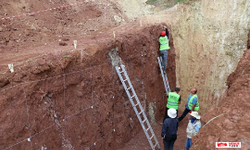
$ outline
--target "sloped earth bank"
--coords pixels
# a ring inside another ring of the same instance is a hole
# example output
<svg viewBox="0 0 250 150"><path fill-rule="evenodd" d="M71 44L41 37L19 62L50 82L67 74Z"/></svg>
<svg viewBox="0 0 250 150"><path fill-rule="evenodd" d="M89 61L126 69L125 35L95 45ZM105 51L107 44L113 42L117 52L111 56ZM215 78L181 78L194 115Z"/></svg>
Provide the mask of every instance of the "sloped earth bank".
<svg viewBox="0 0 250 150"><path fill-rule="evenodd" d="M91 149L116 149L122 146L141 130L141 127L115 71L111 63L111 59L108 53L112 50L117 49L118 53L126 67L131 80L142 104L148 115L149 105L151 106L151 121L161 120L164 112L166 98L161 76L158 67L157 59L158 53L158 34L161 30L161 26L139 27L137 23L121 26L120 27L96 36L78 39L78 45L75 51L72 45L62 47L57 45L49 45L30 49L26 49L26 56L22 53L14 57L23 63L16 68L14 73L7 72L1 75L0 85L1 89L0 110L1 114L0 121L0 149ZM174 48L170 50L168 62L168 67L170 86L175 88L175 53ZM27 52L40 52L42 50L44 54L34 59L32 53L29 57ZM121 32L115 31L124 27L128 30ZM116 33L116 39L113 35L114 30ZM25 61L30 57L32 61Z"/></svg>
<svg viewBox="0 0 250 150"><path fill-rule="evenodd" d="M7 52L14 52L24 51L26 47L30 47L46 45L51 44L51 42L55 42L56 44L65 45L71 44L73 39L81 36L81 37L90 35L93 33L103 29L107 29L113 26L119 25L122 22L127 21L126 16L124 16L114 3L109 1L99 0L90 0L86 1L82 0L80 1L76 0L45 0L41 1L23 0L18 1L12 0L7 1L0 1L0 7L1 11L0 13L0 17L7 17L45 10L52 8L52 10L50 11L43 12L11 19L0 20L0 53ZM64 6L77 3L79 4L72 6L54 10L53 8L57 8L60 6ZM81 1L83 4L80 4Z"/></svg>

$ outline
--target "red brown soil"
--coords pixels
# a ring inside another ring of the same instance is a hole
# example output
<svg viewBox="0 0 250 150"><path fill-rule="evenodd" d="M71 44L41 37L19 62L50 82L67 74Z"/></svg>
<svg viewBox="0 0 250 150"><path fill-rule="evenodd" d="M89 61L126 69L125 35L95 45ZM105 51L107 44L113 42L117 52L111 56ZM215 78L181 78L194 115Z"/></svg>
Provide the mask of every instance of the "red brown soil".
<svg viewBox="0 0 250 150"><path fill-rule="evenodd" d="M88 2L70 7L59 9L18 18L1 20L0 25L0 52L13 51L11 52L23 51L27 47L31 47L45 45L60 40L71 40L75 37L91 35L94 32L103 29L109 28L119 24L113 19L114 15L118 15L126 19L126 17L121 15L120 10L113 4L109 2L105 3L104 1L100 0L90 1ZM0 4L1 11L0 14L1 18L15 15L19 15L25 13L35 12L41 10L45 10L56 7L75 3L77 1L64 0L60 1L56 1L46 0L35 2L31 0L19 1L19 2L11 0L9 1L1 1ZM108 4L107 12L105 14L105 8ZM61 41L67 43L69 42Z"/></svg>
<svg viewBox="0 0 250 150"><path fill-rule="evenodd" d="M250 99L249 95L250 79L250 69L249 71L250 65L249 61L250 59L250 31L248 32L249 39L247 44L249 49L245 51L245 53L238 65L237 69L229 76L227 81L228 89L227 94L218 106L218 108L211 110L202 117L201 121L203 126L211 119L221 114L225 113L225 115L217 118L210 122L208 125L201 129L197 136L193 138L193 145L190 149L199 150L211 150L215 149L215 142L242 142L242 149L246 150L250 150L250 146L249 121L249 107ZM144 133L143 134L143 130L127 143L125 147L118 149L121 150L125 150L129 149L138 150L151 150L147 143ZM186 129L188 122L188 114L179 125L177 141L175 142L174 149L179 150L185 150L186 134ZM160 137L161 129L160 121L153 127L162 149L163 149L163 144ZM181 115L183 110L179 110L179 116Z"/></svg>
<svg viewBox="0 0 250 150"><path fill-rule="evenodd" d="M0 149L85 149L105 149L110 150L120 148L140 131L141 127L124 90L117 76L108 53L111 49L118 48L119 54L123 61L139 98L147 111L149 102L154 102L156 106L154 111L156 120L161 120L165 110L165 94L161 76L158 67L157 59L158 53L158 36L161 30L161 26L147 26L141 27L136 23L126 24L113 28L105 29L118 24L112 18L114 14L119 13L114 4L105 21L103 17L103 5L95 5L90 3L83 6L24 17L1 21L1 39L0 48L1 52L0 81ZM53 2L46 1L35 3L27 0L25 4L11 2L1 2L1 16L6 16L35 11L63 5L67 1ZM168 68L170 87L175 88L175 50L172 42L168 62ZM10 73L7 67L10 62L14 64L15 73ZM73 46L73 40L77 40L77 50ZM116 31L116 38L113 37L113 31ZM146 140L145 145L149 144Z"/></svg>
<svg viewBox="0 0 250 150"><path fill-rule="evenodd" d="M250 127L249 129L250 119L249 115L250 111L249 109L250 105L250 72L249 67L250 69L250 49L246 50L235 71L229 76L227 81L228 89L227 93L226 98L222 100L216 108L211 110L203 116L203 121L207 122L214 117L218 116L219 114L225 114L215 119L202 129L194 139L195 143L194 144L197 149L208 150L215 149L215 142L241 142L243 150L250 150Z"/></svg>
<svg viewBox="0 0 250 150"><path fill-rule="evenodd" d="M115 4L110 3L107 12L107 19L105 19L104 3L97 1L77 6L10 20L0 20L0 50L1 56L0 65L0 149L25 149L29 150L40 149L81 149L85 150L94 149L112 150L119 149L127 150L134 149L150 149L148 142L143 132L126 94L117 76L108 54L111 49L118 48L119 55L123 61L142 105L148 110L149 103L155 103L154 111L157 124L153 126L156 135L162 147L163 147L160 137L161 128L160 124L165 111L165 102L166 98L162 81L157 62L158 50L158 36L161 30L161 25L140 27L138 22L127 24L119 24L112 17L118 14L126 20L126 17L121 15L120 11ZM208 144L206 138L214 140L241 140L244 146L250 143L246 137L250 137L247 126L248 122L247 109L249 96L246 90L249 90L249 70L244 68L249 67L249 50L246 50L243 60L238 64L244 66L237 68L236 72L229 77L228 85L230 86L227 99L222 104L222 109L216 109L203 118L206 122L212 117L226 111L226 120L216 119L203 129L194 140L200 149L206 149L210 145L214 145L214 142ZM10 16L69 4L67 0L52 2L48 0L34 2L30 0L23 1L0 1L0 16ZM171 89L175 88L175 51L171 36L170 41L171 48L168 59L168 73ZM180 123L175 149L184 149L186 137L185 133L188 117ZM15 72L11 74L7 65L13 63ZM242 99L241 103L232 103L238 96ZM78 46L74 49L72 40L77 40ZM230 106L232 111L228 112L226 108ZM231 134L221 134L222 130ZM211 130L216 125L218 129ZM180 110L179 115L184 111ZM233 130L237 131L236 136ZM208 136L208 132L212 134Z"/></svg>
<svg viewBox="0 0 250 150"><path fill-rule="evenodd" d="M117 149L120 150L151 150L151 148L149 145L145 135L143 131L141 131L127 143L126 144L123 148ZM179 124L177 136L177 139L174 145L174 149L179 150L183 150L185 149L186 137L186 129L188 122L188 114ZM161 149L164 149L163 140L162 142L161 135L162 125L159 124L161 123L163 118L161 118L159 122L158 121L156 125L153 125L153 127L154 133L155 133L159 143L160 143ZM180 113L179 112L179 117L180 117L182 113L182 109Z"/></svg>

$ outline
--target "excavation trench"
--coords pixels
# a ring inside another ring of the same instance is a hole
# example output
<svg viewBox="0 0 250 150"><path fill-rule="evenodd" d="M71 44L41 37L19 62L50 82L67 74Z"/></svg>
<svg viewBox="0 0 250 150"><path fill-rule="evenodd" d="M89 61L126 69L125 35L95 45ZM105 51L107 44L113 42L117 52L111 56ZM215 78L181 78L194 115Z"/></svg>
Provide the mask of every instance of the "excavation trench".
<svg viewBox="0 0 250 150"><path fill-rule="evenodd" d="M108 150L121 148L127 142L142 130L139 122L132 108L128 98L114 68L115 60L110 55L112 52L119 56L126 68L131 81L138 96L153 127L157 125L162 119L165 110L166 96L164 87L157 60L159 54L158 36L161 30L161 25L157 26L139 27L136 23L129 26L123 26L132 29L122 33L117 27L95 37L86 37L77 41L78 44L76 49L63 47L49 47L45 54L33 61L26 62L17 66L20 68L13 73L8 72L1 77L1 121L0 149L82 149L86 150L91 149L106 149ZM170 49L168 59L168 77L172 90L175 86L176 81L175 68L175 51L171 34L170 35ZM156 132L157 137L160 138L160 133Z"/></svg>

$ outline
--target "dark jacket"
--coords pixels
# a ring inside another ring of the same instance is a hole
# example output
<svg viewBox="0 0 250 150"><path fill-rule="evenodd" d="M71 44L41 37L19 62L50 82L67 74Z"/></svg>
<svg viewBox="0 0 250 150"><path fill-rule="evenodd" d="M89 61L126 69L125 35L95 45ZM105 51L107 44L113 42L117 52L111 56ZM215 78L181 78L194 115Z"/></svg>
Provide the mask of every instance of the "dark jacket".
<svg viewBox="0 0 250 150"><path fill-rule="evenodd" d="M179 123L177 118L169 118L165 119L165 120L162 127L161 137L164 137L165 134L165 140L167 140L169 138L176 137L177 135L178 127L178 123Z"/></svg>

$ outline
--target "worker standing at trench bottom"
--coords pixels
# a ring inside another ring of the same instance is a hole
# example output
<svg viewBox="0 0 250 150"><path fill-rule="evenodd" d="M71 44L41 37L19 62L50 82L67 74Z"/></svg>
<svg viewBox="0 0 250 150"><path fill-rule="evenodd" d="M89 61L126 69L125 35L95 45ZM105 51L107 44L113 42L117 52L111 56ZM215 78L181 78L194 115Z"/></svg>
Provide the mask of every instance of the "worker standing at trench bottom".
<svg viewBox="0 0 250 150"><path fill-rule="evenodd" d="M174 142L175 142L177 138L178 124L177 114L176 109L172 108L171 108L169 109L168 110L168 116L171 118L167 118L165 119L162 127L161 136L163 140L164 148L164 150L173 150Z"/></svg>
<svg viewBox="0 0 250 150"><path fill-rule="evenodd" d="M175 109L177 113L177 117L178 115L178 109L179 105L181 102L181 96L179 94L180 88L178 87L176 87L174 92L169 92L167 99L166 109L163 121L164 124L164 120L167 118L169 118L168 114L168 110L171 108Z"/></svg>
<svg viewBox="0 0 250 150"><path fill-rule="evenodd" d="M190 120L189 121L186 131L187 135L186 145L185 146L186 150L190 150L189 149L192 145L192 136L194 136L198 133L201 126L200 117L198 113L199 112L193 111L192 111Z"/></svg>
<svg viewBox="0 0 250 150"><path fill-rule="evenodd" d="M185 109L181 117L179 119L178 117L179 123L189 112L191 113L193 111L198 111L199 109L199 104L197 94L197 90L196 88L192 88L190 92L191 92L191 93L188 98L187 102L185 106Z"/></svg>
<svg viewBox="0 0 250 150"><path fill-rule="evenodd" d="M169 48L170 50L169 41L169 34L168 30L164 25L165 31L162 31L160 36L159 39L160 49L159 47L160 55L160 56L162 59L163 72L166 73L167 62L168 52Z"/></svg>

